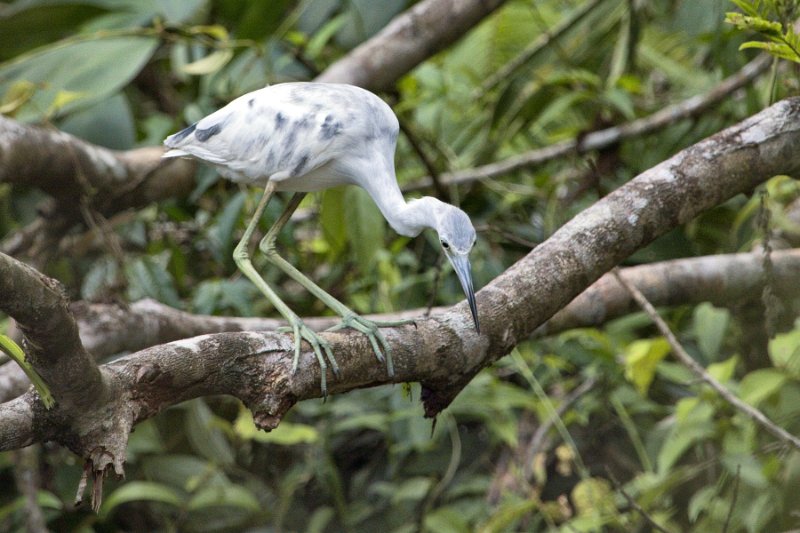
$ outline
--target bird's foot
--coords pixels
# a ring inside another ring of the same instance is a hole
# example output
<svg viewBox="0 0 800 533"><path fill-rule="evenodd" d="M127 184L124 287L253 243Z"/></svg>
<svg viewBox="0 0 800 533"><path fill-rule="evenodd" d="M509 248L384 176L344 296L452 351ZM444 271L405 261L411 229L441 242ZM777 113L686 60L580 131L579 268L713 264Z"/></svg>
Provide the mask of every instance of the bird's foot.
<svg viewBox="0 0 800 533"><path fill-rule="evenodd" d="M383 321L374 321L367 319L355 314L344 315L341 323L333 327L328 329L328 331L335 331L347 328L354 329L366 335L372 346L375 355L379 362L386 364L387 373L390 378L394 378L394 367L391 355L391 348L380 330L381 327L390 327L404 325L414 322L411 320Z"/></svg>
<svg viewBox="0 0 800 533"><path fill-rule="evenodd" d="M300 318L295 316L289 319L290 326L286 327L278 328L278 331L287 332L293 332L295 341L295 351L292 366L292 373L294 374L298 367L301 343L302 340L306 340L311 346L314 352L321 370L321 391L323 398L327 398L327 372L328 364L325 359L330 362L330 367L335 377L339 378L340 374L338 365L333 355L329 342L320 336L315 332L306 326Z"/></svg>

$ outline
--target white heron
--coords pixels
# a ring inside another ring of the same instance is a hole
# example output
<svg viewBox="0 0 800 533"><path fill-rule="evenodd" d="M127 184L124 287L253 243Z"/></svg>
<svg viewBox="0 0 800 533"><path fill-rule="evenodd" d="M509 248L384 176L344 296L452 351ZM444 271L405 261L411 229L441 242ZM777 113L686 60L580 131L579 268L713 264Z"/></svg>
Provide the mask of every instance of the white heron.
<svg viewBox="0 0 800 533"><path fill-rule="evenodd" d="M405 202L397 182L393 160L398 132L398 121L390 107L372 92L351 85L299 82L273 85L244 95L185 129L168 137L163 143L170 149L163 157L190 156L214 165L224 177L234 181L264 186L264 193L233 255L236 265L258 288L289 323L295 338L293 373L297 368L302 338L311 344L320 366L322 395L326 395L326 355L334 374L338 376L338 367L328 342L306 326L254 269L249 257L248 243L271 195L278 190L295 192L284 211L260 242L259 248L269 260L342 317L342 323L333 329L349 327L364 333L369 339L378 360L386 363L388 376L394 377L390 348L379 328L408 322L376 322L363 318L325 291L277 254L274 244L276 237L306 193L344 184L358 185L367 191L393 229L401 235L414 237L427 228L436 229L444 253L453 266L468 300L475 327L479 332L479 323L468 255L476 240L476 234L469 218L462 210L432 197L425 197Z"/></svg>

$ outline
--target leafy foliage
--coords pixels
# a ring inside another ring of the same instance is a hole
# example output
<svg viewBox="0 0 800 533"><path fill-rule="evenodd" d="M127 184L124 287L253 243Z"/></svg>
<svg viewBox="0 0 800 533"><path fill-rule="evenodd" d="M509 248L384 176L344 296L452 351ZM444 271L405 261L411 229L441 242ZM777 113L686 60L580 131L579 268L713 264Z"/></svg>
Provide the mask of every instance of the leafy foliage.
<svg viewBox="0 0 800 533"><path fill-rule="evenodd" d="M759 34L768 41L747 41L741 45L740 49L756 48L765 50L774 56L778 58L800 63L800 36L795 31L793 26L798 8L798 2L789 0L730 0L741 9L742 13L735 12L727 13L726 22L735 25L738 29L751 31ZM776 16L779 20L771 20Z"/></svg>
<svg viewBox="0 0 800 533"><path fill-rule="evenodd" d="M669 531L777 531L798 527L800 455L779 446L676 363L646 317L635 312L598 328L577 329L520 345L513 354L477 376L438 421L434 431L421 414L418 386L363 390L297 406L274 433L258 432L245 408L225 397L187 402L137 426L130 441L126 481L107 481L105 504L98 516L70 505L82 469L68 453L44 448L41 468L50 473L37 497L52 530L311 531L337 530L422 531L629 531L650 529L642 513ZM457 44L411 71L387 97L437 172L469 168L651 114L669 104L710 89L747 60L738 48L761 48L796 62L795 2L739 0L726 20L767 40L748 42L724 23L725 2L512 0ZM410 2L306 1L29 0L0 10L0 111L19 120L45 123L117 149L151 145L242 93L273 82L310 78L381 28ZM259 193L240 189L201 168L195 193L108 222L124 254L120 259L103 243L80 244L45 266L77 299L129 301L148 296L198 314L274 315L252 286L235 273L230 254ZM502 178L447 190L474 218L480 234L473 267L477 287L481 287L595 200L676 151L761 108L773 96L768 83L758 83L697 118L597 152L512 173ZM387 311L455 302L463 296L455 278L442 275L437 243L428 236L411 241L388 231L375 207L358 190L336 189L307 201L277 240L279 249L294 265L359 311ZM795 434L800 430L800 330L795 302L786 302L778 335L765 337L761 301L721 309L708 304L664 310L671 326L691 355L734 392ZM631 264L752 249L767 241L779 246L797 246L800 227L790 208L800 197L796 180L777 176L766 185L764 198L739 196L653 243L630 259ZM41 194L0 186L0 235L19 231L36 217ZM322 306L272 269L256 265L301 316L324 313ZM396 160L400 183L409 183L430 171L407 138L401 136ZM25 501L8 482L0 492L0 529L22 529ZM774 97L797 91L797 82L781 70ZM283 206L273 201L259 228L264 232ZM10 481L15 462L0 454L0 475Z"/></svg>

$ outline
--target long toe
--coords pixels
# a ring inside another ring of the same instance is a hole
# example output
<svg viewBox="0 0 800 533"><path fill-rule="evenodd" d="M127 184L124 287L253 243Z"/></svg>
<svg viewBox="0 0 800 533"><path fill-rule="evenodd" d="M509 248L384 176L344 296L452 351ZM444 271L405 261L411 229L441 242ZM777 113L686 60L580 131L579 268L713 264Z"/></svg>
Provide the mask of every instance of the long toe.
<svg viewBox="0 0 800 533"><path fill-rule="evenodd" d="M327 370L329 361L332 370L335 376L339 377L339 369L331 349L330 343L305 325L299 317L294 317L291 321L291 328L295 337L295 354L293 362L293 372L296 370L298 363L301 339L306 341L311 345L320 368L320 387L323 398L327 398Z"/></svg>
<svg viewBox="0 0 800 533"><path fill-rule="evenodd" d="M352 315L343 318L342 323L330 329L340 329L347 327L357 330L367 336L373 349L375 355L379 362L386 364L387 373L390 378L394 378L394 367L391 355L391 349L380 329L380 324L357 315ZM398 325L393 323L389 325Z"/></svg>

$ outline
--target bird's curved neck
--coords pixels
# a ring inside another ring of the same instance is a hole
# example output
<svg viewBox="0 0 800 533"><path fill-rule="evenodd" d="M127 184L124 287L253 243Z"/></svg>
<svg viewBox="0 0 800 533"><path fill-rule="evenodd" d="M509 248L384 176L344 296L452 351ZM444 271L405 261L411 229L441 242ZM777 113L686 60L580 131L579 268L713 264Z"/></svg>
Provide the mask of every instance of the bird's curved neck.
<svg viewBox="0 0 800 533"><path fill-rule="evenodd" d="M439 202L433 197L424 197L406 202L399 188L395 183L394 187L389 187L381 190L379 194L372 194L379 209L390 225L397 233L406 236L413 237L421 233L424 229L434 227L434 202Z"/></svg>

